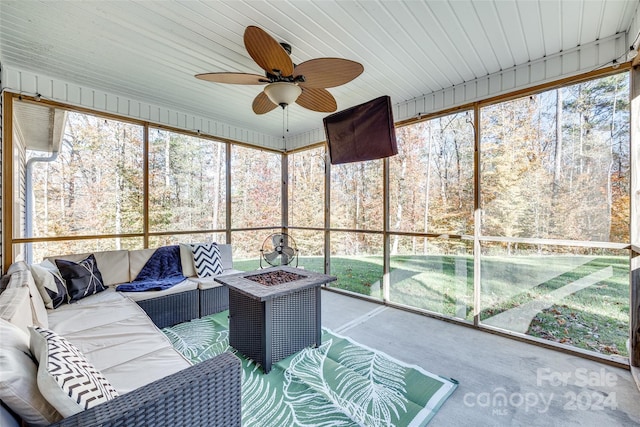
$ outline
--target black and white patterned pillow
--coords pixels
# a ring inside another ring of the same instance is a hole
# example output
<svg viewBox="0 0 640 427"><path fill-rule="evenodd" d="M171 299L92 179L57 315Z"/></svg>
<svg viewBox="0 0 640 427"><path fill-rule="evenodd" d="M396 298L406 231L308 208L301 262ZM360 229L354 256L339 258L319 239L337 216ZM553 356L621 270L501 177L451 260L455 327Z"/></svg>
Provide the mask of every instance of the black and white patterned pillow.
<svg viewBox="0 0 640 427"><path fill-rule="evenodd" d="M34 264L30 266L31 272L37 287L47 308L53 309L68 301L68 295L64 280L61 275L57 267L51 261L46 260L39 264Z"/></svg>
<svg viewBox="0 0 640 427"><path fill-rule="evenodd" d="M51 330L38 327L30 327L30 347L39 364L37 381L39 390L47 400L63 417L67 417L115 398L118 394L108 381L84 356L75 346Z"/></svg>
<svg viewBox="0 0 640 427"><path fill-rule="evenodd" d="M60 259L55 260L57 266L66 283L66 286L69 297L69 302L77 301L85 297L104 291L106 288L104 284L102 276L98 268L94 255L92 254L85 259L77 263L72 261Z"/></svg>
<svg viewBox="0 0 640 427"><path fill-rule="evenodd" d="M223 272L220 252L217 243L207 243L191 244L194 259L194 263L197 275L201 278L206 277L212 277L218 275Z"/></svg>

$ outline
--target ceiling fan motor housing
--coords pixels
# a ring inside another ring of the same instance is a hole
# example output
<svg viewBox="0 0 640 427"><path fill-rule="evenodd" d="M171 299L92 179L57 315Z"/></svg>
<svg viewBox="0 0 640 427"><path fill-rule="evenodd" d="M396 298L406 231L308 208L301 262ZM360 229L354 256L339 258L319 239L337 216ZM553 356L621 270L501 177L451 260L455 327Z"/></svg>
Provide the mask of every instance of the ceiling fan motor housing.
<svg viewBox="0 0 640 427"><path fill-rule="evenodd" d="M291 55L292 49L291 45L287 43L283 42L279 42L280 46L287 52L287 54Z"/></svg>

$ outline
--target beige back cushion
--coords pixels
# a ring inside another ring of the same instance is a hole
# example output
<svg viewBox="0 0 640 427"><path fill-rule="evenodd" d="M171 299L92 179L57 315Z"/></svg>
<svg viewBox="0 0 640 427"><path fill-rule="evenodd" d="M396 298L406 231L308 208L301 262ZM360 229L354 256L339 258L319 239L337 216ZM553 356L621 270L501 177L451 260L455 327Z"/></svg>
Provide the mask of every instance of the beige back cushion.
<svg viewBox="0 0 640 427"><path fill-rule="evenodd" d="M43 327L48 328L48 316L44 301L36 285L33 277L26 263L20 261L12 264L9 268L7 274L10 274L10 279L6 289L19 288L25 288L28 290L30 306L30 310L33 319L31 324Z"/></svg>
<svg viewBox="0 0 640 427"><path fill-rule="evenodd" d="M197 276L193 259L193 254L192 249L190 245L181 243L180 245L180 254L182 266L183 274L186 277L192 277Z"/></svg>
<svg viewBox="0 0 640 427"><path fill-rule="evenodd" d="M222 264L223 270L233 269L232 252L232 248L230 244L218 244L219 249L221 257Z"/></svg>
<svg viewBox="0 0 640 427"><path fill-rule="evenodd" d="M183 273L185 277L197 277L197 274L193 260L193 253L190 245L181 243L180 246L180 251ZM230 244L217 244L220 252L223 270L233 269L232 252L232 248Z"/></svg>
<svg viewBox="0 0 640 427"><path fill-rule="evenodd" d="M139 273L156 249L144 249L140 250L133 250L129 252L130 276L132 281L136 278ZM179 245L180 251L180 255L183 275L186 277L198 277L194 265L191 245L182 243ZM231 244L219 244L219 248L221 256L222 264L224 270L233 268Z"/></svg>
<svg viewBox="0 0 640 427"><path fill-rule="evenodd" d="M33 320L28 287L18 287L7 289L0 294L0 317L18 327L26 333L28 333L28 327L33 325Z"/></svg>
<svg viewBox="0 0 640 427"><path fill-rule="evenodd" d="M93 252L99 270L103 278L104 284L108 286L116 285L122 283L126 283L130 281L129 274L129 251L125 250L115 250L113 251ZM88 257L92 253L85 253L83 254L72 254L68 255L47 257L48 260L55 264L55 259L61 259L78 262Z"/></svg>
<svg viewBox="0 0 640 427"><path fill-rule="evenodd" d="M129 271L130 281L136 280L135 279L146 263L156 250L156 248L147 248L149 249L133 250L129 251Z"/></svg>

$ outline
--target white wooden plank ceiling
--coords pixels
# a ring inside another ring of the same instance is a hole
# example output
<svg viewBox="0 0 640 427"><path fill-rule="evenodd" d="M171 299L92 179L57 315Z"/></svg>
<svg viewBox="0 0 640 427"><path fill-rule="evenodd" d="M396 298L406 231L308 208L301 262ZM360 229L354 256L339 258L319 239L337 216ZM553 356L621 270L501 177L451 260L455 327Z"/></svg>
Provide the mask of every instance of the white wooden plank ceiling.
<svg viewBox="0 0 640 427"><path fill-rule="evenodd" d="M639 0L479 0L395 1L387 0L262 1L246 0L216 1L14 1L0 0L0 64L40 73L110 93L118 94L202 116L269 135L282 135L283 118L280 108L259 117L252 112L251 103L263 87L216 84L195 79L196 73L229 71L263 74L243 46L243 31L249 25L258 25L278 41L291 44L294 64L318 57L337 57L355 60L364 65L365 72L351 83L329 90L337 100L339 110L385 95L390 95L395 104L620 33L626 32L639 4ZM295 105L289 108L289 134L293 135L321 127L325 113L312 112Z"/></svg>

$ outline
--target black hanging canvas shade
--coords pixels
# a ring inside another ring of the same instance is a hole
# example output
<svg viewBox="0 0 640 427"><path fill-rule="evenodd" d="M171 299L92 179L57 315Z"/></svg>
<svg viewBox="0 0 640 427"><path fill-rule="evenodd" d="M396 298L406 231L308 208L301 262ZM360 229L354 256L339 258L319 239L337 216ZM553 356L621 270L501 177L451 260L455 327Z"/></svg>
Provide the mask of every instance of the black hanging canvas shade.
<svg viewBox="0 0 640 427"><path fill-rule="evenodd" d="M391 106L390 96L383 96L367 102L330 115L323 119L326 137L329 148L331 164L337 164L378 159L391 156L397 154L397 147L394 123Z"/></svg>

